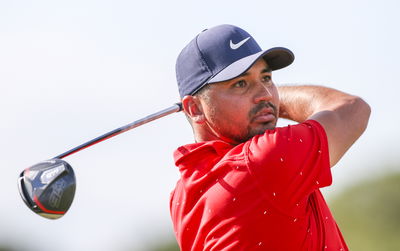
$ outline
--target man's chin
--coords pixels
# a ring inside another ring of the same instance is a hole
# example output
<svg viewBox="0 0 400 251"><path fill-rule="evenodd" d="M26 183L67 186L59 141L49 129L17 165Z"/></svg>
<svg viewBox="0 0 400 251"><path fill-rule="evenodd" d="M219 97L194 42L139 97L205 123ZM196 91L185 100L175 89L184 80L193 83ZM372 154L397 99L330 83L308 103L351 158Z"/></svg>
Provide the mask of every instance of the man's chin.
<svg viewBox="0 0 400 251"><path fill-rule="evenodd" d="M265 131L270 130L274 130L276 127L276 121L271 122L265 123L264 123L257 128L254 128L254 129L250 131L252 136L252 137L256 135L260 135L265 133Z"/></svg>
<svg viewBox="0 0 400 251"><path fill-rule="evenodd" d="M256 126L250 127L250 125L247 129L247 134L246 134L238 135L240 134L231 135L227 138L229 138L238 143L243 143L249 140L255 136L264 134L267 130L272 130L276 128L276 121L270 121L272 122L268 122L260 124L259 124Z"/></svg>

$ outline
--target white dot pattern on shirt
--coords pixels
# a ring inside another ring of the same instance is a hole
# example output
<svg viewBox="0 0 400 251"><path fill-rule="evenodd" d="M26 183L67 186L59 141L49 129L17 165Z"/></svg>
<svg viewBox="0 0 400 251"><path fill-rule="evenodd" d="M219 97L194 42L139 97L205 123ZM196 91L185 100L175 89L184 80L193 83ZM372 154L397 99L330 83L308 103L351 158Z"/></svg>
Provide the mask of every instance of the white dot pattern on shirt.
<svg viewBox="0 0 400 251"><path fill-rule="evenodd" d="M284 162L284 158L282 156L280 159L280 162ZM294 217L293 222L297 222L298 219ZM265 215L267 214L267 210L266 210L262 213ZM234 167L238 170L241 168L238 166ZM257 244L260 246L264 243L260 242ZM309 228L307 231L310 234L312 234ZM320 154L323 152L320 150L318 150L318 153ZM213 211L210 209L208 209L208 212L210 213ZM276 194L276 193L274 192L272 193L275 198ZM176 204L177 206L181 204L178 201ZM302 139L298 139L300 140L298 141L302 143L303 141ZM303 174L302 170L299 174L302 176ZM233 198L232 201L235 202L236 200L236 198ZM287 140L290 141L291 141L291 138L288 137ZM187 228L186 227L186 231L188 231L191 229ZM235 227L231 230L235 231L236 229ZM217 177L216 182L220 181L219 180ZM316 180L316 184L319 184L318 180L317 182ZM201 193L204 191L200 190L200 194ZM299 206L299 203L297 203L296 206ZM328 218L329 217L325 217L326 221ZM343 248L341 248L340 251L343 251ZM311 126L308 126L308 128L311 128ZM327 246L325 246L325 249L327 249ZM214 237L211 238L214 239Z"/></svg>

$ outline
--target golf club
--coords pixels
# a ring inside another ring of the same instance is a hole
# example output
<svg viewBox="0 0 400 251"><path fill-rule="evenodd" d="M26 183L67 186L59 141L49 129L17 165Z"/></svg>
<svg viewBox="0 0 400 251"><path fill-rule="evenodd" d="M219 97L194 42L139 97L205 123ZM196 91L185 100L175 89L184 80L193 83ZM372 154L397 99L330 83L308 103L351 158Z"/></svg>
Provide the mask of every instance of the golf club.
<svg viewBox="0 0 400 251"><path fill-rule="evenodd" d="M41 216L50 219L57 219L63 216L68 210L72 204L76 188L76 180L74 172L72 168L67 162L61 159L80 151L93 145L106 140L127 131L167 115L181 111L182 107L181 103L177 103L172 106L116 129L111 131L80 145L49 160L43 161L28 168L21 172L18 181L19 192L24 202L32 211Z"/></svg>

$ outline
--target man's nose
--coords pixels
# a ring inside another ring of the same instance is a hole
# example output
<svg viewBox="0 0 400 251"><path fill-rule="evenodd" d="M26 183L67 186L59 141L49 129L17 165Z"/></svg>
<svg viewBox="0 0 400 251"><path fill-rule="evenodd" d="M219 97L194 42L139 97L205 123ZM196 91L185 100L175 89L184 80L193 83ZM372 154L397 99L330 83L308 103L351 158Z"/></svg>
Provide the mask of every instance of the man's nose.
<svg viewBox="0 0 400 251"><path fill-rule="evenodd" d="M256 91L254 98L254 102L257 103L264 101L270 101L272 98L272 91L271 93L272 84L271 86L267 86L264 84L258 81Z"/></svg>

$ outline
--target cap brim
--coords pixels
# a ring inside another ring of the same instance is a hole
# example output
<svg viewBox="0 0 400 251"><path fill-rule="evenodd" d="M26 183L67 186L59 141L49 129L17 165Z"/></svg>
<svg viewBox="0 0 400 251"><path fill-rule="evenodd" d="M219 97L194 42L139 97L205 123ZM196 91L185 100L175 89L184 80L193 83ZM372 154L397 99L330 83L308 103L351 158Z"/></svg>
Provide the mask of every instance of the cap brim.
<svg viewBox="0 0 400 251"><path fill-rule="evenodd" d="M218 73L213 77L205 83L214 83L218 82L227 81L235 78L246 72L259 58L263 57L266 61L271 70L276 70L281 69L291 64L294 60L294 55L289 49L281 47L275 47L268 50L262 51L249 56L243 58L231 64Z"/></svg>

